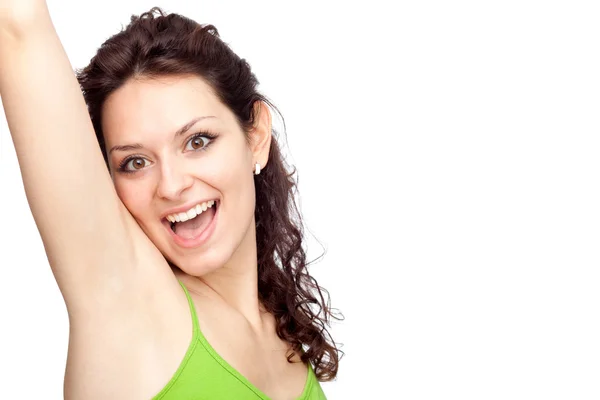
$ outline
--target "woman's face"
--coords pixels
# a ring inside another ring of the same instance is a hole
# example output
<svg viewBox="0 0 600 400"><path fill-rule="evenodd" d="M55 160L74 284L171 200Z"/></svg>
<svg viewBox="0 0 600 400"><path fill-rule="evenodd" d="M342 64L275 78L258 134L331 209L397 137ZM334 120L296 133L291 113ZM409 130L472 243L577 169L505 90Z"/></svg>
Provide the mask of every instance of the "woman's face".
<svg viewBox="0 0 600 400"><path fill-rule="evenodd" d="M190 275L201 276L224 265L248 237L254 237L254 211L255 207L254 164L258 161L263 168L267 161L271 135L270 115L265 107L249 137L250 143L230 110L219 101L210 88L201 78L194 76L132 79L109 96L104 105L102 123L112 178L119 197L147 235L168 260Z"/></svg>

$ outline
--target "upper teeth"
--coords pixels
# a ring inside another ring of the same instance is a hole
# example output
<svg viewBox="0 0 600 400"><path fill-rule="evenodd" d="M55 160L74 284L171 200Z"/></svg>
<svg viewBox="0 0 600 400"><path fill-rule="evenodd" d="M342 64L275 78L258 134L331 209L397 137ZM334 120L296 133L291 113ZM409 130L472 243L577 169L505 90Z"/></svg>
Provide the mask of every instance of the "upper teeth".
<svg viewBox="0 0 600 400"><path fill-rule="evenodd" d="M211 199L211 201L206 202L196 205L186 212L184 212L173 214L166 216L167 220L173 223L176 222L183 222L188 220L194 218L201 213L214 205L215 201Z"/></svg>

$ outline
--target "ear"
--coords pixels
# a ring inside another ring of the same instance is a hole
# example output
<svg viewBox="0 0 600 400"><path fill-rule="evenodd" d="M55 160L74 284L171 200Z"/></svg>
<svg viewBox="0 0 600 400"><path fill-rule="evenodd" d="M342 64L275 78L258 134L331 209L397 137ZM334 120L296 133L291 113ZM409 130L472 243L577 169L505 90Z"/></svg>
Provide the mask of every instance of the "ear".
<svg viewBox="0 0 600 400"><path fill-rule="evenodd" d="M251 168L254 172L255 164L259 163L262 170L266 166L269 156L272 134L272 125L271 114L267 104L262 101L255 101L253 108L255 119L254 126L249 133L251 141L251 148L253 160Z"/></svg>

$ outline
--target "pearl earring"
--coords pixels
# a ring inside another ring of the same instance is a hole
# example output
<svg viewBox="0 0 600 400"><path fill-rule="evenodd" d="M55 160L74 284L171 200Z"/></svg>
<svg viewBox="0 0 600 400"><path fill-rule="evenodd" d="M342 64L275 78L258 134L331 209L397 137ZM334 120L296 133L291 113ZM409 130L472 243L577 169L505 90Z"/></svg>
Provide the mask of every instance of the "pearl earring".
<svg viewBox="0 0 600 400"><path fill-rule="evenodd" d="M259 175L261 170L261 167L259 163L256 163L255 165L255 169L254 173L255 175Z"/></svg>

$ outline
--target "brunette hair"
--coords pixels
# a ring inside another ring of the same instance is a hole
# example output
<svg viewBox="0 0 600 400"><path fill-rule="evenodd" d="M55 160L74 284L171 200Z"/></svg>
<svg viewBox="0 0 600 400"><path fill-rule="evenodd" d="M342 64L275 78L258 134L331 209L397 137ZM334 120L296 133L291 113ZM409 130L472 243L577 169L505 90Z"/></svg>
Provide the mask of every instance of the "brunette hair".
<svg viewBox="0 0 600 400"><path fill-rule="evenodd" d="M258 81L246 60L240 58L222 41L214 25L203 25L177 14L166 14L157 6L139 16L132 16L130 24L102 44L88 66L78 71L77 75L104 158L108 162L101 123L103 105L108 96L131 78L194 74L205 80L222 103L234 113L239 124L246 133L254 126L256 116L254 108L256 101L263 101L281 114L269 100L257 91ZM277 321L276 331L279 337L293 345L287 361L297 352L304 363L311 362L319 381L329 381L336 377L341 354L326 327L330 322L330 318L341 319L333 314L324 296L328 294L307 271L308 264L303 246L303 222L294 198L296 183L284 160L277 141L277 132L273 130L268 165L259 175L255 175L256 199L255 215L258 259L258 284L259 300Z"/></svg>

